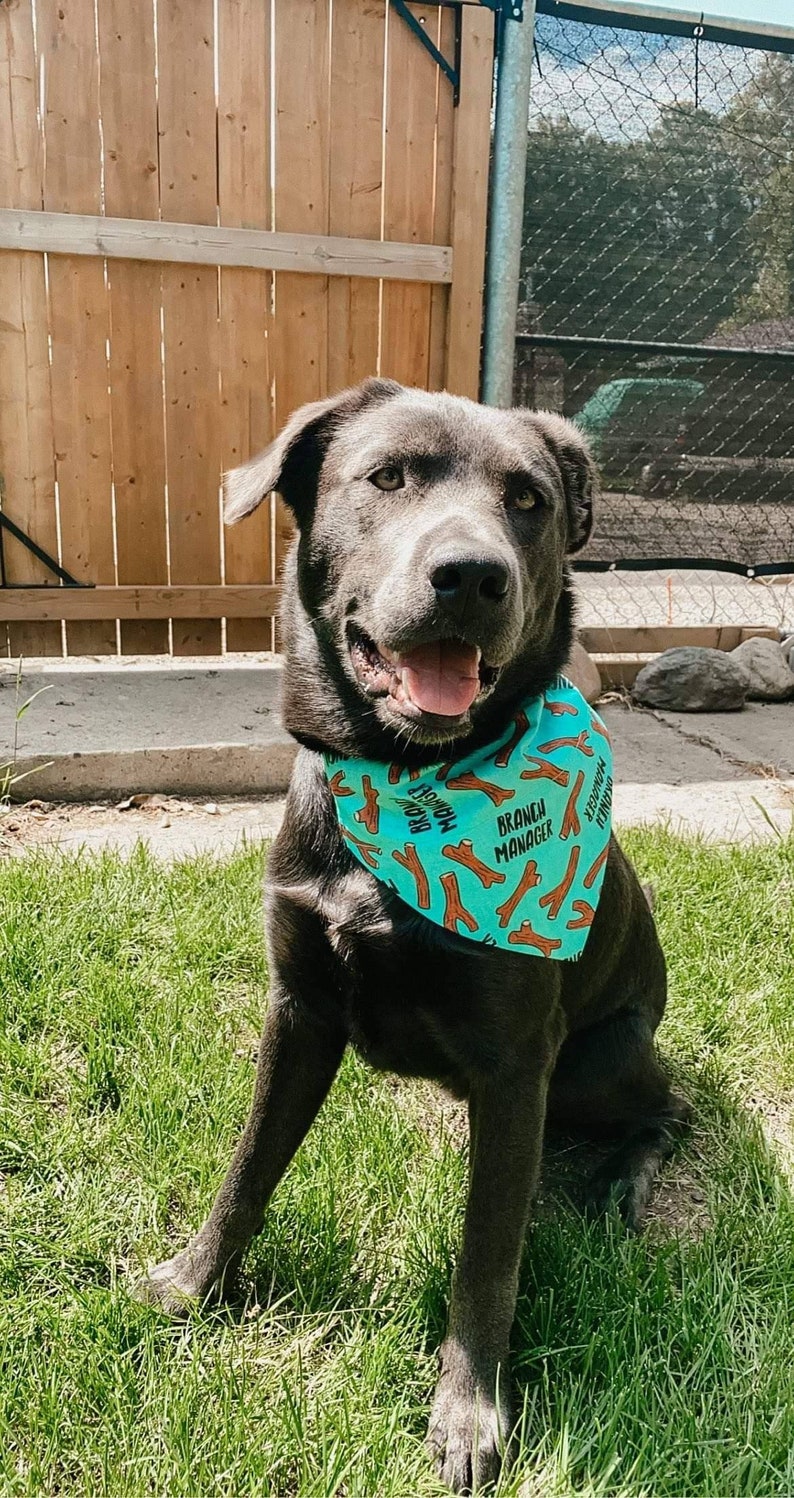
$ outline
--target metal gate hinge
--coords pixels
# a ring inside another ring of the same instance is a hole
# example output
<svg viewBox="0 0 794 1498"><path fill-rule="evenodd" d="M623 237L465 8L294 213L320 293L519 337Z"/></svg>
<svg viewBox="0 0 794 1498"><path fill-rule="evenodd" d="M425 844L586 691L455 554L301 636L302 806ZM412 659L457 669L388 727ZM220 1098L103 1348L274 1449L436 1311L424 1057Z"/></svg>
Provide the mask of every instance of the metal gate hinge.
<svg viewBox="0 0 794 1498"><path fill-rule="evenodd" d="M480 0L484 6L499 13L503 19L509 19L521 22L524 18L523 13L523 0Z"/></svg>

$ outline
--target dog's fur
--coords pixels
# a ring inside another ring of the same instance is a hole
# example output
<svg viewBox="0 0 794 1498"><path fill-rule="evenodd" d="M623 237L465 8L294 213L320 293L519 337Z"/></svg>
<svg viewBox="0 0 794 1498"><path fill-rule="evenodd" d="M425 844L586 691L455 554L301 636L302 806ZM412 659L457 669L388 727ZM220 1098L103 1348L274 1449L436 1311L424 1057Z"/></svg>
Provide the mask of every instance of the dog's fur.
<svg viewBox="0 0 794 1498"><path fill-rule="evenodd" d="M687 1116L654 1057L653 1038L666 1004L665 965L647 899L613 838L601 898L583 957L574 964L509 952L451 934L416 913L354 860L341 837L319 750L422 765L454 758L503 734L520 699L543 691L563 666L571 645L573 608L565 560L589 535L596 475L582 436L554 414L486 409L463 399L372 381L296 413L269 450L227 477L227 518L237 521L276 488L293 511L298 528L284 587L285 722L300 744L283 825L268 860L267 897L271 990L251 1114L211 1214L187 1249L150 1272L142 1293L174 1311L219 1289L264 1221L265 1206L330 1088L348 1042L377 1067L437 1080L468 1101L471 1130L469 1197L428 1440L443 1478L457 1492L494 1477L510 1426L507 1356L521 1254L547 1115L589 1133L613 1132L622 1142L592 1185L597 1200L616 1200L630 1226L637 1227L657 1171ZM400 705L361 653L361 639L398 652L453 637L483 651L482 688L468 712L453 721ZM376 487L372 475L397 468L403 481L396 490ZM468 588L448 587L468 567L476 581Z"/></svg>

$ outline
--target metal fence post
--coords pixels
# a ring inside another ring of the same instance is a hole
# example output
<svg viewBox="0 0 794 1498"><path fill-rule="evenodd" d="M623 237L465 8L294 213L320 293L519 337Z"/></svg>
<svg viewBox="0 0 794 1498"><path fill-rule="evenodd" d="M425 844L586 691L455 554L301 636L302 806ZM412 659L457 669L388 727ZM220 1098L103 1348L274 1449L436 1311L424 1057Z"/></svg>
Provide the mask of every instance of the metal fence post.
<svg viewBox="0 0 794 1498"><path fill-rule="evenodd" d="M499 44L485 295L485 321L483 363L483 402L505 408L513 404L514 341L518 301L523 222L530 86L534 36L535 0L525 0L523 22L503 18Z"/></svg>

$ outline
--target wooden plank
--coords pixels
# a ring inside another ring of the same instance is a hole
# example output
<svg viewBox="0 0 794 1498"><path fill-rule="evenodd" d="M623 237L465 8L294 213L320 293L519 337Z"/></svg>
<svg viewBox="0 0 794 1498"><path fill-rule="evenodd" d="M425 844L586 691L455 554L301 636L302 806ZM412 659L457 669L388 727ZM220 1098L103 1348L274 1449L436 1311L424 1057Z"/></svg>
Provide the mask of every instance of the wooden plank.
<svg viewBox="0 0 794 1498"><path fill-rule="evenodd" d="M170 265L163 268L167 472L171 582L178 583L220 583L220 499L218 272L197 264L179 267ZM160 197L162 217L167 220L214 224L217 217L217 170L213 0L160 0L157 10L160 144ZM220 626L197 617L173 628L174 654L210 654L221 650Z"/></svg>
<svg viewBox="0 0 794 1498"><path fill-rule="evenodd" d="M218 0L218 83L219 212L223 223L269 230L271 215L270 146L270 0ZM223 267L220 274L221 459L224 470L236 466L264 447L273 436L269 349L271 312L272 276L266 271ZM272 578L271 531L272 500L262 505L246 527L227 530L223 539L226 583L269 583ZM272 649L273 621L227 618L226 649L230 651Z"/></svg>
<svg viewBox="0 0 794 1498"><path fill-rule="evenodd" d="M165 489L165 455L161 349L161 272L157 265L122 261L109 267L110 321L110 398L118 579L120 583L165 583L168 579ZM100 100L104 141L104 206L108 213L157 216L159 203L154 17L152 5L130 5L128 0L98 0L98 30L100 57ZM120 632L122 653L166 653L169 647L167 623L123 623Z"/></svg>
<svg viewBox="0 0 794 1498"><path fill-rule="evenodd" d="M437 65L398 13L390 10L388 26L384 201L384 234L406 240L429 242L433 232L433 190L435 171ZM383 284L380 373L411 386L426 387L429 381L431 291L429 286L400 282ZM424 7L412 5L411 10L418 20L428 20Z"/></svg>
<svg viewBox="0 0 794 1498"><path fill-rule="evenodd" d="M110 425L107 354L108 308L103 261L59 256L49 263L52 405L63 563L74 576L96 583L115 582ZM98 68L93 9L81 0L39 0L36 11L38 40L44 72L45 210L98 214L101 206L101 172ZM69 653L116 653L116 626L110 622L73 625L66 634Z"/></svg>
<svg viewBox="0 0 794 1498"><path fill-rule="evenodd" d="M449 300L446 387L452 392L478 399L480 383L480 361L488 190L493 64L493 14L482 7L462 7L461 96L455 119L454 178L451 243L453 247L454 271Z"/></svg>
<svg viewBox="0 0 794 1498"><path fill-rule="evenodd" d="M0 621L79 620L133 620L194 619L218 620L230 613L237 618L261 619L271 617L279 607L281 589L273 585L195 586L182 587L164 586L110 586L93 588L45 587L0 589Z"/></svg>
<svg viewBox="0 0 794 1498"><path fill-rule="evenodd" d="M447 244L383 241L321 233L287 233L265 229L204 226L199 223L155 222L143 219L0 208L0 247L63 254L215 266L247 267L337 277L351 276L445 283L452 281L452 252Z"/></svg>
<svg viewBox="0 0 794 1498"><path fill-rule="evenodd" d="M607 654L605 655L594 655L593 659L599 671L603 690L621 691L630 689L643 666L647 664L650 656L639 656Z"/></svg>
<svg viewBox="0 0 794 1498"><path fill-rule="evenodd" d="M451 231L455 126L456 110L452 86L439 69L437 73L436 144L433 213L433 241L445 245L450 243ZM449 304L449 286L435 284L431 290L428 368L428 385L430 389L444 389L446 375L447 331ZM452 9L440 7L438 13L439 30L437 44L444 55L452 60L455 54L455 36L456 14Z"/></svg>
<svg viewBox="0 0 794 1498"><path fill-rule="evenodd" d="M277 612L282 597L280 585L230 584L203 586L101 586L94 588L46 587L16 587L0 589L0 621L105 620L219 619L225 617L258 620L270 618ZM675 645L694 644L732 651L744 639L758 637L779 639L779 630L772 625L754 626L651 626L646 629L621 627L611 630L599 628L579 630L578 639L593 655L605 680L624 680L626 669L635 672L652 656ZM633 643L639 637L642 648Z"/></svg>
<svg viewBox="0 0 794 1498"><path fill-rule="evenodd" d="M594 654L656 654L671 648L682 646L697 646L730 651L747 638L757 637L778 638L780 633L774 626L759 626L750 630L741 626L674 626L647 626L586 627L579 630L577 636L584 648Z"/></svg>
<svg viewBox="0 0 794 1498"><path fill-rule="evenodd" d="M275 123L275 228L279 231L327 234L329 209L329 78L330 0L275 0L274 61L276 96ZM327 394L328 348L328 279L326 275L310 277L278 273L275 279L275 316L274 331L276 424L279 429L296 407ZM276 574L278 578L294 529L286 507L278 499L275 518Z"/></svg>
<svg viewBox="0 0 794 1498"><path fill-rule="evenodd" d="M386 33L386 0L334 0L330 71L331 83L330 115L332 172L330 181L329 226L332 234L378 240L381 232L384 76ZM380 285L372 280L334 278L329 284L328 388L334 392L378 372L380 305Z"/></svg>
<svg viewBox="0 0 794 1498"><path fill-rule="evenodd" d="M7 513L57 559L57 534L54 457L48 347L48 313L43 256L9 252L0 254L0 503ZM37 112L37 77L31 4L0 7L0 202L25 208L41 207L43 154ZM7 647L12 655L61 655L61 625L33 622L16 625L4 636L0 629L0 655ZM5 572L9 582L40 582L53 575L7 534L4 539Z"/></svg>

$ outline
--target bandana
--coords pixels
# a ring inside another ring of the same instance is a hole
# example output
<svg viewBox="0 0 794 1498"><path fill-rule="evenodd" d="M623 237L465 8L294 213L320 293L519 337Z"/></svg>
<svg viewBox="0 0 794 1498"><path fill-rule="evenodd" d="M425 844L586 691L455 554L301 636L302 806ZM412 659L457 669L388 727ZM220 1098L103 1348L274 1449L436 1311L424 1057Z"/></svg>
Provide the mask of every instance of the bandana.
<svg viewBox="0 0 794 1498"><path fill-rule="evenodd" d="M612 767L608 735L600 719L566 677L558 676L543 696L526 699L502 739L454 761L419 770L366 759L325 756L325 769L344 839L358 861L416 911L450 932L514 952L562 960L578 958L584 949L601 892L611 827Z"/></svg>

